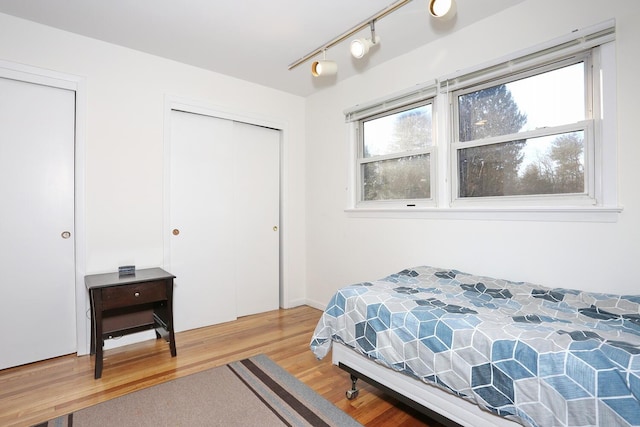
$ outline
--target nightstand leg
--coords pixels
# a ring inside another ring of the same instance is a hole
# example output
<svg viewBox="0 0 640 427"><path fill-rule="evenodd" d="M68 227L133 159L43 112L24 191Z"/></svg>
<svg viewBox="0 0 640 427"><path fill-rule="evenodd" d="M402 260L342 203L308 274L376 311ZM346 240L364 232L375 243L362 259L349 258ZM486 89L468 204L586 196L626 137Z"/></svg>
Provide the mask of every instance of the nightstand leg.
<svg viewBox="0 0 640 427"><path fill-rule="evenodd" d="M96 379L101 378L103 365L103 348L104 344L103 333L103 324L102 301L101 292L96 292L92 297L92 317L94 325L94 341L93 339L95 354L95 369L94 378Z"/></svg>
<svg viewBox="0 0 640 427"><path fill-rule="evenodd" d="M99 341L96 345L95 365L95 369L94 378L97 379L101 378L102 371L103 365L103 340L99 337Z"/></svg>

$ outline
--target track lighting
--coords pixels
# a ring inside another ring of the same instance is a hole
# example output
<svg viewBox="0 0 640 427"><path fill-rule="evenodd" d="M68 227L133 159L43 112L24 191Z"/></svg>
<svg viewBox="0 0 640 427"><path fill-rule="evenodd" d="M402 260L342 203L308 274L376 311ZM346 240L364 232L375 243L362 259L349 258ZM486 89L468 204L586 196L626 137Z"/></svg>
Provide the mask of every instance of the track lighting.
<svg viewBox="0 0 640 427"><path fill-rule="evenodd" d="M291 70L300 65L310 60L317 55L338 44L370 25L372 32L371 38L365 39L357 39L352 41L350 47L351 54L356 58L361 58L365 56L371 47L378 45L380 39L374 34L374 23L409 3L412 0L396 0L395 2L382 10L356 25L352 28L339 35L290 64L287 69ZM456 4L456 0L429 0L428 6L429 12L433 17L443 21L449 20L455 16L457 8ZM333 75L337 74L337 64L333 61L328 60L324 59L313 62L311 69L313 77Z"/></svg>
<svg viewBox="0 0 640 427"><path fill-rule="evenodd" d="M371 38L363 39L365 38L356 39L352 41L350 47L350 51L353 57L359 59L363 57L368 53L369 49L380 41L380 37L376 37L373 41Z"/></svg>
<svg viewBox="0 0 640 427"><path fill-rule="evenodd" d="M330 60L326 60L326 50L323 50L323 60L313 61L311 69L312 75L315 77L333 75L337 74L337 62Z"/></svg>
<svg viewBox="0 0 640 427"><path fill-rule="evenodd" d="M365 28L373 22L386 16L397 10L412 1L410 0L397 0L397 1L348 30L329 41L290 64L287 69L291 70L296 67L309 60L321 52L338 44ZM315 77L317 65L320 65L320 71L322 75L327 75L332 69L331 74L337 73L337 65L321 64L325 61L315 61L312 66L312 72ZM372 45L379 41L373 36L371 40Z"/></svg>
<svg viewBox="0 0 640 427"><path fill-rule="evenodd" d="M315 77L333 75L337 74L337 62L330 60L320 60L312 63L311 71L313 76Z"/></svg>
<svg viewBox="0 0 640 427"><path fill-rule="evenodd" d="M429 12L432 16L441 20L448 20L455 16L457 8L455 0L429 0Z"/></svg>
<svg viewBox="0 0 640 427"><path fill-rule="evenodd" d="M368 52L370 48L380 42L380 38L375 35L375 21L372 20L370 23L371 31L371 38L361 38L353 40L350 45L350 51L353 57L359 59L363 58Z"/></svg>

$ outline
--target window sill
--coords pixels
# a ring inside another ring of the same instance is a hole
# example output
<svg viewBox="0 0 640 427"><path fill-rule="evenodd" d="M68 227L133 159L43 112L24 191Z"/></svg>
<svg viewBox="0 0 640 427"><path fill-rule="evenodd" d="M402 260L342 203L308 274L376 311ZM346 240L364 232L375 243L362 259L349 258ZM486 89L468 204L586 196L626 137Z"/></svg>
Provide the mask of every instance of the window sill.
<svg viewBox="0 0 640 427"><path fill-rule="evenodd" d="M416 208L349 208L344 210L350 218L387 218L420 219L457 220L476 220L521 221L586 222L617 222L619 215L622 211L623 207L550 207L532 208L528 207L498 208Z"/></svg>

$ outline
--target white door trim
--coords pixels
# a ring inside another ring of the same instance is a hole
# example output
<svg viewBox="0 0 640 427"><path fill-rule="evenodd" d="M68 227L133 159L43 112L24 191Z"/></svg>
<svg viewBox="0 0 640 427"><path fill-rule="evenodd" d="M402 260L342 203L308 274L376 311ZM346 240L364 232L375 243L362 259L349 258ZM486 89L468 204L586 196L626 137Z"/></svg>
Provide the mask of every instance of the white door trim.
<svg viewBox="0 0 640 427"><path fill-rule="evenodd" d="M0 60L0 77L75 91L76 97L75 124L75 151L74 178L75 182L74 207L75 272L76 306L76 331L77 355L89 354L90 325L88 321L87 312L89 308L88 297L84 282L86 259L85 204L85 156L86 134L86 79L82 77L7 61Z"/></svg>
<svg viewBox="0 0 640 427"><path fill-rule="evenodd" d="M286 163L289 131L287 121L220 107L204 101L198 101L170 95L165 95L164 106L164 133L163 214L163 249L164 257L163 262L165 267L170 269L171 262L170 255L171 234L170 213L170 163L171 111L176 110L240 122L275 129L281 131L280 152L280 262L279 268L280 274L280 306L285 308L289 307L290 284L285 269L289 255L287 218L285 206L287 198L286 185Z"/></svg>

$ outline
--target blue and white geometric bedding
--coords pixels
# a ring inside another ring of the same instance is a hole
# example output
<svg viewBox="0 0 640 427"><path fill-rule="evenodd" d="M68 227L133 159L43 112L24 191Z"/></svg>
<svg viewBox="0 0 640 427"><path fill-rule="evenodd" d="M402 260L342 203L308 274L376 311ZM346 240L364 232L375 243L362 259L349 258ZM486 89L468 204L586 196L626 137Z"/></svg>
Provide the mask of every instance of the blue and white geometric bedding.
<svg viewBox="0 0 640 427"><path fill-rule="evenodd" d="M466 274L458 271L424 266L406 270L377 281L354 284L341 289L333 296L319 322L311 341L311 349L319 359L327 355L333 340L344 344L388 367L423 380L469 400L492 412L530 426L640 426L640 296L621 296L545 287Z"/></svg>

